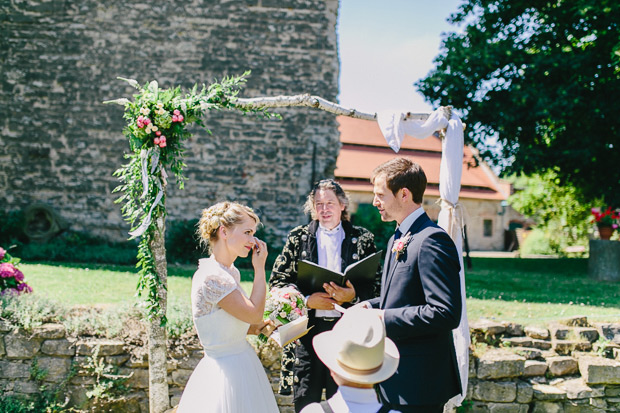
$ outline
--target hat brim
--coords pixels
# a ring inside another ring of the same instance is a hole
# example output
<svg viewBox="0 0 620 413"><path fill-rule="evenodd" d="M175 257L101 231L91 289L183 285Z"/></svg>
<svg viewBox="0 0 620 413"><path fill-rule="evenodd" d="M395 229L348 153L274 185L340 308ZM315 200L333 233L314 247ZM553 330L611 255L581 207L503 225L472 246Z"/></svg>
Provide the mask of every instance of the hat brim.
<svg viewBox="0 0 620 413"><path fill-rule="evenodd" d="M379 370L367 374L355 373L342 367L337 360L337 352L335 351L335 337L330 330L316 335L313 339L313 346L318 357L331 371L343 378L352 382L363 384L372 384L381 382L387 379L393 375L397 369L399 362L400 356L397 348L393 341L386 337L385 339L384 358L383 363Z"/></svg>

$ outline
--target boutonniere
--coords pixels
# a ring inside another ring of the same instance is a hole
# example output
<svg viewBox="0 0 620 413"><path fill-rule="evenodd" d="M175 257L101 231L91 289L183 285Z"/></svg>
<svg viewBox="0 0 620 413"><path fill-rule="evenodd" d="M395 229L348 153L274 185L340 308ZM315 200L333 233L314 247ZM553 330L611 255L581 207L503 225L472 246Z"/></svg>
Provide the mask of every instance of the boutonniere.
<svg viewBox="0 0 620 413"><path fill-rule="evenodd" d="M405 250L412 236L409 232L402 237L394 241L392 249L392 253L396 253L395 258L398 260L400 256Z"/></svg>

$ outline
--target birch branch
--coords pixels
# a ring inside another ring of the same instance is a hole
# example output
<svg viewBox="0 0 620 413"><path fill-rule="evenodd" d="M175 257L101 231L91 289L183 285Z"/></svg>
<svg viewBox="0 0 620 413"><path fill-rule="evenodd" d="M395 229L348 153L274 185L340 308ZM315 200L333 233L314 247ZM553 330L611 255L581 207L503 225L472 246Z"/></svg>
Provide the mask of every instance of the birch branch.
<svg viewBox="0 0 620 413"><path fill-rule="evenodd" d="M256 108L299 107L309 107L325 111L333 114L340 115L366 120L377 120L377 114L361 112L355 109L349 109L320 97L307 94L300 94L302 95L268 97L246 98L238 98L235 102L236 106L249 109ZM408 112L405 117L405 120L416 120L423 121L427 120L430 114L426 113L412 113ZM443 111L446 118L450 120L452 107L450 106L443 106L438 109Z"/></svg>

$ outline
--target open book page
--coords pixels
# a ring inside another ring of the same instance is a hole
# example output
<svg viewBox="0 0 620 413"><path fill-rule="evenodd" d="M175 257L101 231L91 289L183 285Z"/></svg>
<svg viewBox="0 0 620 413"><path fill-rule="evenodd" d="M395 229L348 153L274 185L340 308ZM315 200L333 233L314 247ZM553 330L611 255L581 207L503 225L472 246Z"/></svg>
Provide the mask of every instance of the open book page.
<svg viewBox="0 0 620 413"><path fill-rule="evenodd" d="M305 335L310 330L307 326L308 322L308 318L306 315L288 323L280 326L272 333L270 337L276 341L281 348L293 341Z"/></svg>
<svg viewBox="0 0 620 413"><path fill-rule="evenodd" d="M361 278L365 278L369 279L373 278L379 265L383 251L381 250L370 255L359 261L353 263L346 267L344 273L347 278L358 278L357 273L355 273L356 269L361 274ZM367 276L363 274L369 273L371 274Z"/></svg>
<svg viewBox="0 0 620 413"><path fill-rule="evenodd" d="M315 292L323 291L323 284L333 282L343 287L347 279L351 281L355 286L358 283L373 283L381 260L382 251L378 251L363 259L349 265L345 271L344 275L340 272L331 270L306 260L299 261L298 272L297 285L300 291L305 295L309 295Z"/></svg>

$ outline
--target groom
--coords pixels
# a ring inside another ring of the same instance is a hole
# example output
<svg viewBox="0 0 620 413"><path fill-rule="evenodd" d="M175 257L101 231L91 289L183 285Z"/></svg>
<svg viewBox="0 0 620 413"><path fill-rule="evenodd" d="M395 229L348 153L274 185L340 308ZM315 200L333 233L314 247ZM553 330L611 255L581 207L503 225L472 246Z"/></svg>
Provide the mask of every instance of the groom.
<svg viewBox="0 0 620 413"><path fill-rule="evenodd" d="M389 240L383 272L380 296L359 304L381 309L387 334L395 343L401 355L398 371L390 378L379 385L379 393L383 403L387 404L393 409L405 412L442 412L444 404L462 391L452 335L452 330L458 326L461 314L460 267L457 250L451 238L427 216L422 207L422 202L427 180L421 167L408 159L400 157L381 164L372 172L371 181L375 187L373 205L377 207L383 221L397 221L397 233Z"/></svg>

